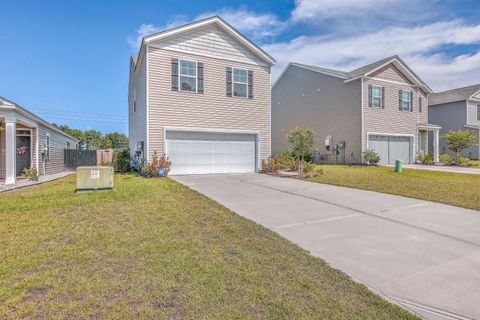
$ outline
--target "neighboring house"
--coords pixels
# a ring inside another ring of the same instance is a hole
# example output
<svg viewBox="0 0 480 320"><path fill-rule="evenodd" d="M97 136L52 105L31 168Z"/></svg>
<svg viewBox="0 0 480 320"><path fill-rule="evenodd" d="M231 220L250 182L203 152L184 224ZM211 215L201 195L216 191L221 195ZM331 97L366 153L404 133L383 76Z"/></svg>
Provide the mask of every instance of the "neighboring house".
<svg viewBox="0 0 480 320"><path fill-rule="evenodd" d="M145 37L142 41L138 57L132 57L130 64L129 96L129 146L132 154L139 163L151 161L154 153L161 155L166 154L172 163L171 174L192 174L246 172L256 172L262 159L268 158L271 152L270 123L270 70L275 60L220 18L216 16Z"/></svg>
<svg viewBox="0 0 480 320"><path fill-rule="evenodd" d="M272 154L279 154L289 148L284 134L296 127L313 128L316 134L315 145L316 150L315 161L330 163L364 163L363 152L368 149L372 149L380 155L380 164L393 164L398 158L405 163L413 163L419 152L425 153L431 151L435 154L435 160L438 161L438 146L428 151L428 136L429 132L438 142L438 134L440 127L429 124L427 95L432 91L398 56L393 56L349 72L316 67L297 63L290 63L275 83L272 90Z"/></svg>
<svg viewBox="0 0 480 320"><path fill-rule="evenodd" d="M12 184L16 182L17 177L20 177L24 168L34 167L37 168L40 175L45 175L59 173L65 171L64 166L64 149L72 148L73 149L77 148L78 141L24 108L4 98L0 97L0 181L6 184Z"/></svg>
<svg viewBox="0 0 480 320"><path fill-rule="evenodd" d="M480 140L480 84L470 86L431 94L429 97L429 117L433 122L442 126L441 135L450 131L463 130L468 130L477 136L477 145L462 152L462 155L471 159L479 159L480 155L480 146L478 145ZM441 138L440 147L442 153L449 152L445 142Z"/></svg>

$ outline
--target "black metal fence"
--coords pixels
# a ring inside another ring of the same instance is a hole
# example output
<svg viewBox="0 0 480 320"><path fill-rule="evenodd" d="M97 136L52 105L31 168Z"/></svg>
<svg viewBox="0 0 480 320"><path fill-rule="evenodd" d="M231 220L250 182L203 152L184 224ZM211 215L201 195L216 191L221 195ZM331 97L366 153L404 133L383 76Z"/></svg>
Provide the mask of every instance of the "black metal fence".
<svg viewBox="0 0 480 320"><path fill-rule="evenodd" d="M81 166L95 166L97 162L97 154L96 150L88 150L68 149L64 149L64 165L67 170L75 170Z"/></svg>

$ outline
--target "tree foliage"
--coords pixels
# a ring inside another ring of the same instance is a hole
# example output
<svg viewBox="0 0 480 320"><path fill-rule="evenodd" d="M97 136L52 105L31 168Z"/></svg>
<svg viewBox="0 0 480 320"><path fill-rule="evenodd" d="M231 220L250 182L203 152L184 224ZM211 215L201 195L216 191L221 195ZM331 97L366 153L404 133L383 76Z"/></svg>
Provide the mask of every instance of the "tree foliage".
<svg viewBox="0 0 480 320"><path fill-rule="evenodd" d="M460 155L462 151L471 147L475 144L477 137L473 134L468 131L457 130L459 131L451 131L441 137L444 141L445 140L448 147L451 151L455 153L455 163L458 164L459 162Z"/></svg>
<svg viewBox="0 0 480 320"><path fill-rule="evenodd" d="M307 128L303 128L297 127L289 132L286 136L287 141L292 145L290 149L293 154L296 158L300 160L300 171L303 171L303 164L305 157L309 156L313 153L314 139L314 133L313 129Z"/></svg>
<svg viewBox="0 0 480 320"><path fill-rule="evenodd" d="M89 130L83 131L79 129L75 129L71 128L67 125L60 125L52 124L64 132L68 134L78 140L79 140L79 147L83 149L88 149L92 150L99 149L122 149L128 147L128 138L123 134L118 132L114 132L108 133L104 135L99 131L95 130Z"/></svg>

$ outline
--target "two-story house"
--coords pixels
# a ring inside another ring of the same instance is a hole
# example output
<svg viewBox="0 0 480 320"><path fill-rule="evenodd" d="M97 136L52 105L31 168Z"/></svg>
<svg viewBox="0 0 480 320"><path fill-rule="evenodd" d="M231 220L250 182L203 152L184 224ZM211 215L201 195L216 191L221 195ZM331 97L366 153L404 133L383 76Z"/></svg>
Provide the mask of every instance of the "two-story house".
<svg viewBox="0 0 480 320"><path fill-rule="evenodd" d="M442 126L441 135L450 131L463 130L468 130L478 137L475 146L463 151L462 155L471 159L480 159L480 153L480 84L459 88L437 93L434 93L429 96L429 117L433 122ZM441 138L440 143L440 148L442 153L449 152L445 142Z"/></svg>
<svg viewBox="0 0 480 320"><path fill-rule="evenodd" d="M316 134L315 145L316 151L315 161L330 163L364 163L363 152L369 148L380 154L380 164L392 164L398 159L407 164L414 162L419 152L432 152L438 162L438 135L440 127L428 123L428 95L432 90L397 56L392 56L349 72L341 71L295 63L290 63L274 84L272 91L272 154L278 154L290 148L284 134L296 127L313 128ZM428 150L428 140L429 132L435 140L433 150Z"/></svg>
<svg viewBox="0 0 480 320"><path fill-rule="evenodd" d="M256 172L262 159L269 158L271 151L270 123L271 117L270 69L275 60L219 17L216 16L144 37L142 41L138 57L132 57L130 64L129 99L129 139L131 154L140 162L150 161L154 153L167 156L172 163L171 174L204 174L209 173Z"/></svg>

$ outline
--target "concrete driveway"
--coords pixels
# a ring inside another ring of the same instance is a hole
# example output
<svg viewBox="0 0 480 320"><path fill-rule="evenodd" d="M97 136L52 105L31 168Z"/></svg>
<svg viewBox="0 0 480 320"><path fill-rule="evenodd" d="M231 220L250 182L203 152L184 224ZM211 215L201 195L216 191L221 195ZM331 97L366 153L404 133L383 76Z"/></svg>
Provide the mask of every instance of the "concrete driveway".
<svg viewBox="0 0 480 320"><path fill-rule="evenodd" d="M331 264L385 297L428 319L480 319L480 212L423 201L371 192L256 174L234 175L179 176L174 179L204 194L241 215L273 230Z"/></svg>

